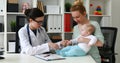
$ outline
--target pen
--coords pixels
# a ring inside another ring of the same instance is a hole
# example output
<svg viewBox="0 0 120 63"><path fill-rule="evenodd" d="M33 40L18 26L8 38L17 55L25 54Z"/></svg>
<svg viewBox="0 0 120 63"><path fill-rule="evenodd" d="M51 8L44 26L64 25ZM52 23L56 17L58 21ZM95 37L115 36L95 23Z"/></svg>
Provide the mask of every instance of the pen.
<svg viewBox="0 0 120 63"><path fill-rule="evenodd" d="M43 57L47 57L51 55L48 55L50 54L46 55Z"/></svg>

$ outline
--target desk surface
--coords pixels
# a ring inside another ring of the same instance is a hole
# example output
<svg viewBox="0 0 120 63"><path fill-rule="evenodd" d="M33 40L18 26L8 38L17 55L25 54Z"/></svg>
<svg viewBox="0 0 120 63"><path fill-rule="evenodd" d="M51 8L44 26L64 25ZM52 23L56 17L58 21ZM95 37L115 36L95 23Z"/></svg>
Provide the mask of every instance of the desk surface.
<svg viewBox="0 0 120 63"><path fill-rule="evenodd" d="M0 63L96 63L92 58L90 55L85 56L81 57L66 57L66 59L64 60L59 60L51 61L47 61L37 58L33 56L26 55L22 54L8 54L4 55L5 59L0 60Z"/></svg>

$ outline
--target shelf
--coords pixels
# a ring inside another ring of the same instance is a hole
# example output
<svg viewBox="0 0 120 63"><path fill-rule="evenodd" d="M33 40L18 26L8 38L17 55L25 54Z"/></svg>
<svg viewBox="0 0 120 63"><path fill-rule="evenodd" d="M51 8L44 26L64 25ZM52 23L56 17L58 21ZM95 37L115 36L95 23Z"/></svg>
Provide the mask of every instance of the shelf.
<svg viewBox="0 0 120 63"><path fill-rule="evenodd" d="M20 12L7 12L7 14L10 14L13 15L11 14L16 15L24 15L24 13ZM63 15L61 13L57 14L53 14L45 13L45 15Z"/></svg>
<svg viewBox="0 0 120 63"><path fill-rule="evenodd" d="M72 32L64 32L67 33L74 33Z"/></svg>
<svg viewBox="0 0 120 63"><path fill-rule="evenodd" d="M61 13L57 14L53 14L45 13L45 15L63 15Z"/></svg>
<svg viewBox="0 0 120 63"><path fill-rule="evenodd" d="M110 15L88 15L91 17L110 17Z"/></svg>
<svg viewBox="0 0 120 63"><path fill-rule="evenodd" d="M7 32L7 34L16 34L16 32Z"/></svg>
<svg viewBox="0 0 120 63"><path fill-rule="evenodd" d="M0 36L2 34L4 34L4 32L0 32Z"/></svg>
<svg viewBox="0 0 120 63"><path fill-rule="evenodd" d="M71 12L64 12L66 15L66 13L71 14Z"/></svg>
<svg viewBox="0 0 120 63"><path fill-rule="evenodd" d="M61 32L46 32L49 33L63 33Z"/></svg>
<svg viewBox="0 0 120 63"><path fill-rule="evenodd" d="M24 15L24 13L20 12L7 12L7 14L19 15L20 13L20 15Z"/></svg>
<svg viewBox="0 0 120 63"><path fill-rule="evenodd" d="M4 16L3 12L1 15L0 13L0 16Z"/></svg>

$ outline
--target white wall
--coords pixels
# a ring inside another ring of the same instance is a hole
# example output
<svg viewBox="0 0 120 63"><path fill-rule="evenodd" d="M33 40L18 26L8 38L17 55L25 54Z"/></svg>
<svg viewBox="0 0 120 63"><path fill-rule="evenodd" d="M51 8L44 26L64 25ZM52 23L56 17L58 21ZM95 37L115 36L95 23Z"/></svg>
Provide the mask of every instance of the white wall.
<svg viewBox="0 0 120 63"><path fill-rule="evenodd" d="M115 51L119 54L117 55L116 56L116 63L120 63L120 0L112 0L112 20L113 26L114 26L118 28L118 31L116 43L116 48Z"/></svg>

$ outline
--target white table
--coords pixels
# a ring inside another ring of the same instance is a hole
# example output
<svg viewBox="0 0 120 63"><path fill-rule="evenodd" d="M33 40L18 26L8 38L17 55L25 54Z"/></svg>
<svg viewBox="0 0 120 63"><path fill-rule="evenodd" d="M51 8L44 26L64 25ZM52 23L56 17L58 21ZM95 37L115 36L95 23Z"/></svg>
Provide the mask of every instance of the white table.
<svg viewBox="0 0 120 63"><path fill-rule="evenodd" d="M4 55L5 59L0 60L0 63L96 63L90 55L85 56L81 57L66 57L66 59L64 60L59 60L51 61L47 61L37 58L36 57L23 54L8 54Z"/></svg>

